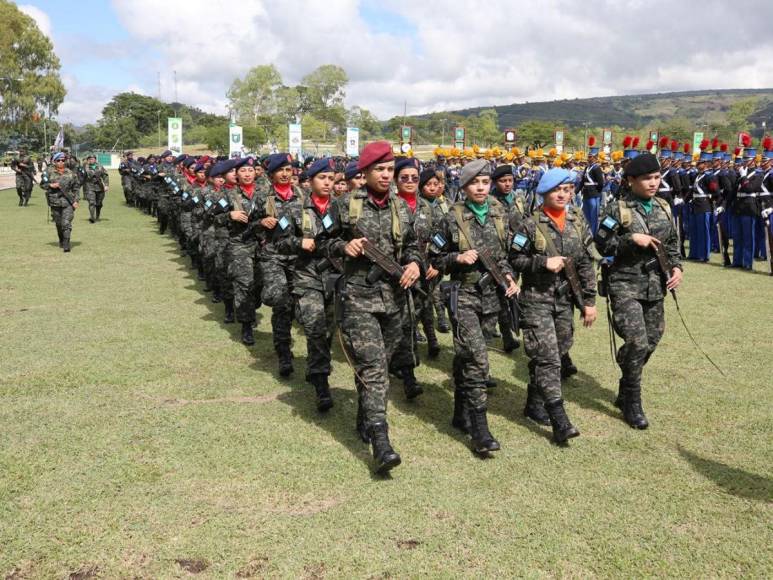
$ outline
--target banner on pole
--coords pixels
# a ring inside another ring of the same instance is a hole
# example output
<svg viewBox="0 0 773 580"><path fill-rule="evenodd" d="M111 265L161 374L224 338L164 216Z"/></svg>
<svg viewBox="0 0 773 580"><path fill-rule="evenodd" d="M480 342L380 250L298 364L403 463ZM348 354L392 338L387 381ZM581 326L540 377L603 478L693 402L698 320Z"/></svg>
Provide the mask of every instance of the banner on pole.
<svg viewBox="0 0 773 580"><path fill-rule="evenodd" d="M168 120L168 144L167 148L176 155L180 155L182 152L182 119L177 117L170 117Z"/></svg>
<svg viewBox="0 0 773 580"><path fill-rule="evenodd" d="M229 158L234 157L237 153L240 157L243 150L243 127L233 124L229 124Z"/></svg>
<svg viewBox="0 0 773 580"><path fill-rule="evenodd" d="M700 152L700 144L704 137L704 133L702 132L694 132L693 137L693 142L692 151L695 152Z"/></svg>
<svg viewBox="0 0 773 580"><path fill-rule="evenodd" d="M355 127L347 127L346 134L346 147L345 151L347 156L353 157L359 155L359 128Z"/></svg>
<svg viewBox="0 0 773 580"><path fill-rule="evenodd" d="M290 154L297 157L300 156L302 148L302 128L301 124L290 123L288 126L289 128L288 135L289 133L289 145L288 149Z"/></svg>

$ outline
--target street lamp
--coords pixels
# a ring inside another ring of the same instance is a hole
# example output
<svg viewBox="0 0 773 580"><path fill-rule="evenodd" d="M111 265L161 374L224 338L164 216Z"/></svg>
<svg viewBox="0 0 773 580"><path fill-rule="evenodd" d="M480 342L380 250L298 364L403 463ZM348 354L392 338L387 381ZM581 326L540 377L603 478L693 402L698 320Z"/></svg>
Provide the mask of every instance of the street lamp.
<svg viewBox="0 0 773 580"><path fill-rule="evenodd" d="M157 110L157 120L158 140L158 146L160 149L161 143L161 137L160 120L160 116L161 110Z"/></svg>

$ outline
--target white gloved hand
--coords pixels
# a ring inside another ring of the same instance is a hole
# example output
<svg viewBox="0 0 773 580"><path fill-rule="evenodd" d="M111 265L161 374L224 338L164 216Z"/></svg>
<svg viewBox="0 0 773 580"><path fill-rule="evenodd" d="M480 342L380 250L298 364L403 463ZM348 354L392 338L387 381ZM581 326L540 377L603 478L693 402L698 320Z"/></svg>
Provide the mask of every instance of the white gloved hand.
<svg viewBox="0 0 773 580"><path fill-rule="evenodd" d="M673 201L674 206L678 206L684 203L684 201L683 199L679 197L675 197Z"/></svg>
<svg viewBox="0 0 773 580"><path fill-rule="evenodd" d="M762 209L761 216L763 219L768 219L773 212L773 208L768 208L763 210Z"/></svg>
<svg viewBox="0 0 773 580"><path fill-rule="evenodd" d="M721 206L718 206L715 211L715 215L718 216L722 214L725 210L725 208Z"/></svg>

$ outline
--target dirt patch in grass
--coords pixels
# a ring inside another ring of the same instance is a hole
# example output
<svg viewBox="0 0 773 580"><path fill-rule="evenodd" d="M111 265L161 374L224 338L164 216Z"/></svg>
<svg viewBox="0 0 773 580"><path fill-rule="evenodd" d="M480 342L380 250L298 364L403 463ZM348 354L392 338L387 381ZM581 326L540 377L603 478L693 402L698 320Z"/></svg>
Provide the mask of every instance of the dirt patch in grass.
<svg viewBox="0 0 773 580"><path fill-rule="evenodd" d="M326 568L325 564L320 562L320 563L311 564L304 566L304 571L303 578L310 580L318 580L324 578L326 574Z"/></svg>
<svg viewBox="0 0 773 580"><path fill-rule="evenodd" d="M236 572L236 578L251 578L263 573L268 569L269 557L262 556L252 560L246 565Z"/></svg>
<svg viewBox="0 0 773 580"><path fill-rule="evenodd" d="M71 580L86 580L98 577L99 572L99 568L94 565L85 565L75 571L70 573L68 577Z"/></svg>
<svg viewBox="0 0 773 580"><path fill-rule="evenodd" d="M405 550L413 550L417 548L421 543L420 541L413 539L409 539L405 540L398 540L397 543L398 548Z"/></svg>
<svg viewBox="0 0 773 580"><path fill-rule="evenodd" d="M206 570L210 565L206 560L196 559L178 559L174 561L182 568L188 572L192 574L198 574Z"/></svg>

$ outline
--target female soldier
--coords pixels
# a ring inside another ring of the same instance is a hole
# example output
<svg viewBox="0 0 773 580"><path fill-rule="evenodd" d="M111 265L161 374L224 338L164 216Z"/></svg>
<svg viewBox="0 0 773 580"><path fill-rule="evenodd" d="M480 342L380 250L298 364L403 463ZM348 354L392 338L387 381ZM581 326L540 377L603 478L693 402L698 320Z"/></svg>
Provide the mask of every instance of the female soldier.
<svg viewBox="0 0 773 580"><path fill-rule="evenodd" d="M602 256L615 257L609 269L609 286L607 290L611 305L614 329L624 342L617 354L617 360L622 372L616 405L623 409L625 421L633 428L645 429L649 426L641 404L641 378L643 368L653 353L665 330L663 301L666 291L676 289L682 281L682 269L676 232L668 203L656 196L661 178L659 163L654 155L645 153L629 161L625 168L622 198L607 205L595 238L596 246ZM656 256L658 250L665 250L668 271L663 272Z"/></svg>
<svg viewBox="0 0 773 580"><path fill-rule="evenodd" d="M255 263L257 242L253 230L249 230L248 222L256 203L255 192L255 158L246 157L237 160L235 164L237 186L226 191L231 208L228 223L229 235L228 254L227 258L229 279L232 286L236 319L242 326L242 342L249 347L255 343L252 328L255 318Z"/></svg>
<svg viewBox="0 0 773 580"><path fill-rule="evenodd" d="M329 158L322 158L312 163L306 171L310 179L311 195L304 200L302 214L282 234L274 246L280 254L296 256L292 287L296 317L303 327L307 342L307 361L306 380L314 386L317 398L317 409L322 412L329 410L333 405L328 382L331 369L331 346L334 329L333 304L333 293L329 291L328 278L340 276L342 267L340 261L328 256L327 249L330 239L340 234L340 223L338 210L331 197L334 183L335 162Z"/></svg>
<svg viewBox="0 0 773 580"><path fill-rule="evenodd" d="M561 443L579 435L579 431L571 424L564 409L561 386L561 359L570 350L573 340L573 316L575 303L580 309L584 325L590 328L597 316L595 305L596 285L593 264L589 248L592 243L590 231L580 211L569 205L574 193L574 180L570 171L554 167L542 176L536 189L536 195L543 199L543 204L530 216L525 217L514 233L510 251L510 260L514 270L522 274L522 291L519 298L525 351L529 359L530 382L527 388L527 401L524 414L539 423L552 425L554 442ZM572 280L579 283L579 288L573 287Z"/></svg>
<svg viewBox="0 0 773 580"><path fill-rule="evenodd" d="M455 355L453 364L456 389L452 425L471 434L473 452L484 453L500 450L500 445L490 432L487 420L487 380L490 375L486 342L481 328L492 320L496 320L500 306L498 292L502 290L509 299L518 292L506 255L507 233L506 214L500 203L489 196L491 181L489 163L482 158L464 165L459 182L467 201L456 203L440 225L439 231L433 235L429 249L433 266L441 273L448 273L458 287L458 299L451 303ZM496 283L491 283L493 275L481 261L480 253L490 257L497 275L501 273L507 284L506 288L498 288Z"/></svg>
<svg viewBox="0 0 773 580"><path fill-rule="evenodd" d="M57 230L60 245L64 252L71 252L70 242L74 212L78 208L79 202L77 176L65 166L66 158L64 153L58 152L52 157L53 169L46 169L46 174L42 180L45 185L48 204L51 209L51 214Z"/></svg>

